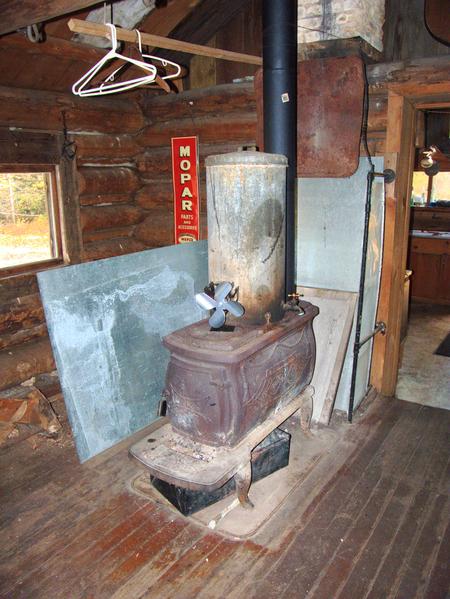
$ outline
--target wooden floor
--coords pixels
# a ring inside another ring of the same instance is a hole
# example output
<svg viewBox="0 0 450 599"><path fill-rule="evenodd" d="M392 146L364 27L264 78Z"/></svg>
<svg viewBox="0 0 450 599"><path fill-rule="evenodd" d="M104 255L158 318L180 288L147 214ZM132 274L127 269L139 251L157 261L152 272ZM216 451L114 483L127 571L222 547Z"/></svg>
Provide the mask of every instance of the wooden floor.
<svg viewBox="0 0 450 599"><path fill-rule="evenodd" d="M0 456L2 494L0 598L26 597L51 599L104 598L248 599L295 598L311 597L328 599L445 598L448 592L450 555L448 474L450 412L392 399L376 399L353 424L335 423L336 444L257 536L247 541L230 540L194 524L165 507L127 491L127 484L139 471L123 447L80 467L71 443L63 444L35 437L3 449Z"/></svg>

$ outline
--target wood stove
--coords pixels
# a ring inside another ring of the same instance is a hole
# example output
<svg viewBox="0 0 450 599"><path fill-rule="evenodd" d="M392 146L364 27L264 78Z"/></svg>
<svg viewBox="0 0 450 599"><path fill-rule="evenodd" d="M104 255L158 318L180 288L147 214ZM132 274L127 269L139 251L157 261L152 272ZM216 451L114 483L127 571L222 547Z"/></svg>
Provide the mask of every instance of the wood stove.
<svg viewBox="0 0 450 599"><path fill-rule="evenodd" d="M229 318L225 326L214 330L207 319L171 333L162 341L170 353L165 392L170 423L131 448L131 454L146 466L153 477L180 487L202 491L214 491L234 476L238 498L243 506L252 506L247 496L251 478L251 451L257 445L294 412L306 404L311 412L312 391L309 386L315 365L315 343L312 322L318 311L317 307L297 299L284 302L286 160L284 156L254 152L238 152L206 158L207 175L209 280L214 282L206 290L224 282L234 283L234 298L244 305L245 313L242 318Z"/></svg>

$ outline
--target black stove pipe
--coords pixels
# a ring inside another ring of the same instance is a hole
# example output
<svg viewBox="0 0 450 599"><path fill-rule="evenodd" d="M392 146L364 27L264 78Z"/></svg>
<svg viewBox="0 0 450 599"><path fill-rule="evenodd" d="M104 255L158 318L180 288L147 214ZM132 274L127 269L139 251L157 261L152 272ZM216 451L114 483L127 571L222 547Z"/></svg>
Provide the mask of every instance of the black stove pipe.
<svg viewBox="0 0 450 599"><path fill-rule="evenodd" d="M285 288L286 302L288 294L295 293L295 215L297 147L297 0L263 0L263 94L264 116L264 151L285 155L288 159L286 206L286 257Z"/></svg>

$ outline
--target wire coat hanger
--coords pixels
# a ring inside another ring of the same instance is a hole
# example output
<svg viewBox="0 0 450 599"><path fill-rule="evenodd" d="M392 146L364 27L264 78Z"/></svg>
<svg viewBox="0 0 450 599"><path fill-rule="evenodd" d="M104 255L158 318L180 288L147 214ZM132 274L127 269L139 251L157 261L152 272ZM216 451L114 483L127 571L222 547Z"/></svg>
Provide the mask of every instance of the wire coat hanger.
<svg viewBox="0 0 450 599"><path fill-rule="evenodd" d="M123 55L117 52L118 44L117 40L116 27L111 23L107 24L111 31L111 37L112 47L110 51L76 82L72 85L72 92L81 97L96 96L116 93L154 82L157 75L157 71L155 66L144 61L134 59ZM102 83L91 88L87 87L94 78L104 66L107 62L117 59L138 67L145 71L146 75L132 79L118 82L114 82L115 75L125 66L121 65L112 73Z"/></svg>

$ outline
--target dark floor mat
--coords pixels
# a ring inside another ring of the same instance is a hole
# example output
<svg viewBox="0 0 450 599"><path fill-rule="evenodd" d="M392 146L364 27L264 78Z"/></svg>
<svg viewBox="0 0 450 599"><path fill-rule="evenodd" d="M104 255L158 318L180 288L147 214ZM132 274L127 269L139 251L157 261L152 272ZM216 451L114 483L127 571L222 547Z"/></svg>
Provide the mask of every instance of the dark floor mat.
<svg viewBox="0 0 450 599"><path fill-rule="evenodd" d="M434 353L437 355L442 355L448 357L450 357L450 332L446 337L440 344Z"/></svg>

